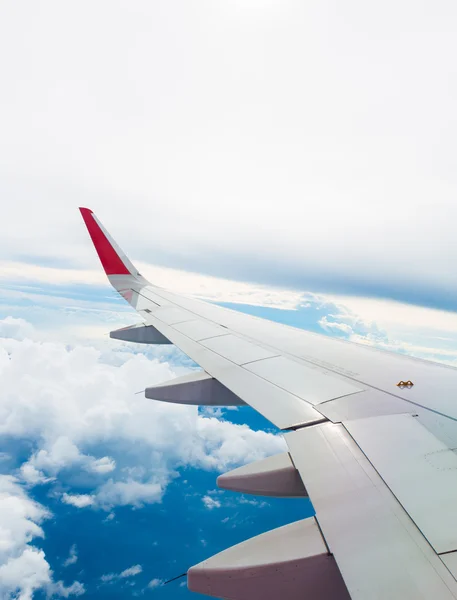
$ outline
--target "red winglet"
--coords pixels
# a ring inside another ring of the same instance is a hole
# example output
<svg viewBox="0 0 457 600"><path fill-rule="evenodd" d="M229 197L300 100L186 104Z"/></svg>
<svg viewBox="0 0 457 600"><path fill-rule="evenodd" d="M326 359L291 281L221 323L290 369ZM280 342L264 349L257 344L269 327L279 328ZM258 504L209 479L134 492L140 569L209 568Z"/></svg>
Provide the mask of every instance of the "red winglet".
<svg viewBox="0 0 457 600"><path fill-rule="evenodd" d="M94 218L93 213L90 209L80 207L79 209L83 218L102 265L107 275L129 275L130 273L120 257Z"/></svg>

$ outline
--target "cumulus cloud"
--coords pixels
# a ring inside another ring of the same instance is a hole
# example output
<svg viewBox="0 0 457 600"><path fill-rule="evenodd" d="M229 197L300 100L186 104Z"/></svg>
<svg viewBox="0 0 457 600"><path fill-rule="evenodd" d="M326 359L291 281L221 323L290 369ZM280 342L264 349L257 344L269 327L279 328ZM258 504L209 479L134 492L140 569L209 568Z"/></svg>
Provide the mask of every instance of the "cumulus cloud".
<svg viewBox="0 0 457 600"><path fill-rule="evenodd" d="M68 347L62 344L9 339L0 339L0 373L2 377L2 394L0 398L0 432L13 436L35 440L37 448L20 470L21 477L30 484L40 483L60 474L59 479L65 481L65 473L74 469L87 473L94 491L89 494L68 489L62 497L64 502L81 508L95 504L108 508L117 505L137 505L160 501L170 477L180 465L190 465L207 469L224 470L240 464L261 458L284 449L283 438L261 431L253 431L249 427L199 415L196 408L155 402L134 393L139 389L174 376L174 369L170 364L148 359L144 355L130 354L118 368L101 360L101 352L91 347ZM131 466L127 452L140 452L144 471L132 473L125 469ZM101 447L110 439L113 456L93 454L93 449ZM125 447L121 453L115 449L120 445Z"/></svg>
<svg viewBox="0 0 457 600"><path fill-rule="evenodd" d="M133 576L137 575L142 572L142 566L140 565L135 565L133 566L128 568L121 572L119 575L120 578L124 578Z"/></svg>
<svg viewBox="0 0 457 600"><path fill-rule="evenodd" d="M104 520L104 522L109 522L115 519L115 513L112 513L112 512L108 514Z"/></svg>
<svg viewBox="0 0 457 600"><path fill-rule="evenodd" d="M147 587L150 589L154 589L159 587L163 585L164 584L164 580L158 578L154 578L149 582Z"/></svg>
<svg viewBox="0 0 457 600"><path fill-rule="evenodd" d="M21 318L17 318L10 316L8 316L0 321L0 337L11 338L21 340L34 337L35 332L34 327L27 321Z"/></svg>
<svg viewBox="0 0 457 600"><path fill-rule="evenodd" d="M108 457L102 457L102 458L91 461L87 468L92 471L96 473L103 474L109 473L116 468L116 463L112 458Z"/></svg>
<svg viewBox="0 0 457 600"><path fill-rule="evenodd" d="M78 559L77 548L76 544L73 544L70 549L69 555L67 559L63 562L63 566L66 567L76 563Z"/></svg>
<svg viewBox="0 0 457 600"><path fill-rule="evenodd" d="M137 564L130 567L126 569L119 573L111 573L103 575L100 578L102 582L107 583L122 579L133 577L141 573L143 569L141 565Z"/></svg>
<svg viewBox="0 0 457 600"><path fill-rule="evenodd" d="M0 475L0 585L10 589L20 588L21 574L24 573L24 593L31 594L35 588L50 581L49 566L44 557L44 552L28 545L35 537L45 537L40 524L51 515L45 508L28 497L26 493L13 476Z"/></svg>
<svg viewBox="0 0 457 600"><path fill-rule="evenodd" d="M6 562L0 565L0 589L7 594L6 598L12 598L18 591L20 600L31 600L34 590L44 587L48 587L51 583L51 572L50 567L45 558L44 551L31 547L25 547L18 556L12 556L7 559Z"/></svg>
<svg viewBox="0 0 457 600"><path fill-rule="evenodd" d="M67 598L71 596L80 596L86 593L85 586L81 582L77 581L73 582L71 585L67 586L61 581L47 585L47 591L49 596L54 596Z"/></svg>
<svg viewBox="0 0 457 600"><path fill-rule="evenodd" d="M334 331L341 332L344 334L349 335L353 333L352 327L346 323L342 323L334 321L329 321L326 315L317 322L325 331Z"/></svg>
<svg viewBox="0 0 457 600"><path fill-rule="evenodd" d="M72 494L64 493L61 498L64 503L74 506L78 508L84 508L93 505L95 501L94 497L90 495L86 494Z"/></svg>
<svg viewBox="0 0 457 600"><path fill-rule="evenodd" d="M43 551L33 546L32 542L34 538L44 537L43 529L40 524L51 515L43 506L31 499L15 478L11 476L0 475L0 597L5 598L17 598L21 600L30 600L35 590L45 588L49 594L58 593L66 597L73 595L79 595L85 590L78 581L67 588L62 582L54 582L52 578L52 571Z"/></svg>
<svg viewBox="0 0 457 600"><path fill-rule="evenodd" d="M215 508L220 508L221 506L221 502L216 498L214 498L208 495L205 495L202 499L203 504L204 504L207 509L211 510Z"/></svg>
<svg viewBox="0 0 457 600"><path fill-rule="evenodd" d="M165 491L166 481L160 483L156 481L148 482L142 482L129 479L126 481L119 481L115 482L112 480L101 486L96 497L97 504L106 510L110 510L114 506L120 506L131 505L136 507L140 507L145 504L160 502Z"/></svg>
<svg viewBox="0 0 457 600"><path fill-rule="evenodd" d="M45 448L38 451L29 458L28 462L21 466L21 472L25 480L31 483L41 483L49 481L49 478L44 477L43 471L56 476L62 468L78 467L87 471L99 474L105 474L109 473L115 469L116 465L115 461L110 457L105 456L98 459L92 456L85 455L79 449L67 436L62 435L53 441Z"/></svg>
<svg viewBox="0 0 457 600"><path fill-rule="evenodd" d="M329 334L337 333L350 341L379 348L385 350L453 365L457 365L457 322L455 313L450 313L380 300L357 298L320 297L320 305L328 311L317 323Z"/></svg>
<svg viewBox="0 0 457 600"><path fill-rule="evenodd" d="M26 322L17 323L5 318L0 325L8 336L0 338L0 375L2 379L2 392L0 396L0 434L31 441L35 449L17 471L17 479L3 477L0 481L0 587L9 595L20 591L22 600L28 600L36 589L43 588L51 594L66 596L83 594L84 588L78 581L69 586L53 581L51 569L42 551L30 545L31 539L44 535L40 524L48 515L46 509L29 498L18 482L22 481L28 487L41 484L58 485L53 493L61 496L62 502L79 509L98 508L109 511L116 506L140 506L161 501L168 484L177 474L181 465L221 471L284 450L284 442L281 437L199 414L197 408L154 402L134 393L139 389L175 376L175 368L169 363L147 358L143 355L126 352L121 362L111 360L107 353L88 346L69 346L54 342L40 342L25 335L28 330ZM85 490L74 489L71 474L85 474ZM76 548L72 548L64 565L74 564L77 559ZM119 579L137 574L127 569Z"/></svg>
<svg viewBox="0 0 457 600"><path fill-rule="evenodd" d="M29 463L24 463L20 468L19 472L22 480L26 483L34 485L45 483L52 481L53 477L46 477L43 472L39 470L33 465Z"/></svg>

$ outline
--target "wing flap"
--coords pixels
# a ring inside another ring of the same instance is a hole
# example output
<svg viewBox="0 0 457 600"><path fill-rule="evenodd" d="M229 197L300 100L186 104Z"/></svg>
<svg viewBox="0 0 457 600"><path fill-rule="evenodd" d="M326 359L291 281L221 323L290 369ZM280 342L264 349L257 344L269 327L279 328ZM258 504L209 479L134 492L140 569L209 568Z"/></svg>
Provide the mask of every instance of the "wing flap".
<svg viewBox="0 0 457 600"><path fill-rule="evenodd" d="M436 598L445 600L457 597L457 584L444 565L342 425L325 423L318 426L299 430L285 435L293 461L300 474L315 508L316 516L330 550L334 555L353 600L381 599L386 600L412 600Z"/></svg>
<svg viewBox="0 0 457 600"><path fill-rule="evenodd" d="M349 421L344 425L397 498L438 554L457 550L457 454L436 437L421 424L418 418L412 415L386 415L386 416Z"/></svg>
<svg viewBox="0 0 457 600"><path fill-rule="evenodd" d="M449 570L455 579L457 580L457 552L452 552L441 556L441 559Z"/></svg>

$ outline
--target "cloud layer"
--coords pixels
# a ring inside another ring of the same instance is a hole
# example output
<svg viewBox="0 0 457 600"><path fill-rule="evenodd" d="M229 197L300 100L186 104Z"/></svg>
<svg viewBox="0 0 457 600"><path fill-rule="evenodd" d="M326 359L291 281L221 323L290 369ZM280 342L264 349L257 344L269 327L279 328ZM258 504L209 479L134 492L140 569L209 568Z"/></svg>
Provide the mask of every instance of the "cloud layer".
<svg viewBox="0 0 457 600"><path fill-rule="evenodd" d="M35 265L93 268L97 262L75 207L90 204L134 259L250 281L265 282L336 293L392 297L421 304L455 307L457 248L455 241L457 170L455 162L457 88L453 81L457 15L456 5L448 0L420 6L411 0L387 0L381 8L349 0L343 10L335 0L284 3L251 1L190 3L185 0L139 1L132 6L118 0L73 6L52 0L40 4L27 0L24 9L11 2L2 4L0 15L0 55L6 56L0 110L1 147L0 192L9 212L0 225L0 253L4 259Z"/></svg>
<svg viewBox="0 0 457 600"><path fill-rule="evenodd" d="M222 471L285 449L283 439L274 435L198 414L197 408L157 403L134 393L140 389L173 376L183 368L130 352L124 352L121 361L114 351L106 353L89 346L71 347L61 343L40 342L29 339L27 334L37 335L27 321L10 318L0 323L1 334L15 337L0 337L0 376L2 380L0 399L0 434L3 439L26 440L32 450L14 476L0 476L0 590L11 597L19 590L20 600L29 600L34 589L46 588L49 593L66 597L83 593L84 587L76 581L70 587L53 581L51 569L42 550L33 546L33 539L44 536L42 524L49 515L48 511L29 497L27 490L38 485L47 485L52 495L77 510L99 509L108 511L117 506L141 507L145 504L161 502L170 481L179 476L179 468L189 466L209 470ZM77 561L77 548L72 548L65 564L70 565ZM125 570L119 577L133 576L141 571Z"/></svg>
<svg viewBox="0 0 457 600"><path fill-rule="evenodd" d="M0 370L3 384L0 407L0 433L36 440L37 447L19 473L27 483L40 483L41 477L52 478L71 468L86 473L88 480L101 482L97 497L101 503L129 503L128 496L159 499L173 470L181 465L222 470L245 461L254 460L283 447L281 439L261 431L255 432L246 427L199 415L197 408L154 402L135 392L147 386L173 377L175 373L172 364L148 359L142 354L124 353L123 364L115 366L108 363L109 357L94 348L81 346L70 348L58 343L42 343L26 339L3 338L0 343ZM90 448L107 444L109 440L131 444L147 454L148 460L145 466L133 471L118 457L92 454ZM134 483L142 484L134 491ZM21 323L28 330L29 324Z"/></svg>
<svg viewBox="0 0 457 600"><path fill-rule="evenodd" d="M52 576L52 572L43 551L33 545L33 539L44 537L44 533L41 525L43 521L51 516L45 508L30 498L18 480L12 476L0 475L0 594L2 598L16 598L20 600L30 600L35 590L45 588L50 596L55 594L61 597L78 596L84 593L84 586L79 582L75 582L69 586L65 586L62 581L54 582ZM67 564L74 562L75 553L73 552Z"/></svg>

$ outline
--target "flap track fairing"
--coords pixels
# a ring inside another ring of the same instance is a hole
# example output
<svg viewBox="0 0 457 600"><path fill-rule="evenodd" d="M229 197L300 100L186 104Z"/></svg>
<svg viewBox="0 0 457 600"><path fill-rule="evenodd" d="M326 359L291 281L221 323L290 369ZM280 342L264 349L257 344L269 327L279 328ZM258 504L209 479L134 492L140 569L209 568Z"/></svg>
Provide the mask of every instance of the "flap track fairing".
<svg viewBox="0 0 457 600"><path fill-rule="evenodd" d="M188 574L188 586L191 591L216 597L234 600L276 600L281 597L290 600L302 600L306 598L349 600L350 597L334 557L329 554L315 518L311 517L267 532L228 549L189 569Z"/></svg>
<svg viewBox="0 0 457 600"><path fill-rule="evenodd" d="M213 406L233 406L246 405L242 400L217 380L213 378L204 371L197 371L187 375L170 380L161 384L146 388L145 395L148 398L161 401L175 403L190 405Z"/></svg>
<svg viewBox="0 0 457 600"><path fill-rule="evenodd" d="M137 324L132 326L126 327L110 332L110 337L114 339L143 344L172 344L169 340L152 325Z"/></svg>
<svg viewBox="0 0 457 600"><path fill-rule="evenodd" d="M233 470L218 477L217 484L220 488L228 490L257 495L279 497L304 497L308 496L307 492L297 470L291 460L289 453L285 452L249 464Z"/></svg>

